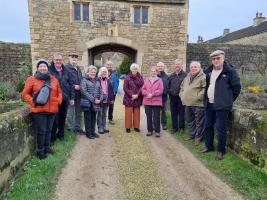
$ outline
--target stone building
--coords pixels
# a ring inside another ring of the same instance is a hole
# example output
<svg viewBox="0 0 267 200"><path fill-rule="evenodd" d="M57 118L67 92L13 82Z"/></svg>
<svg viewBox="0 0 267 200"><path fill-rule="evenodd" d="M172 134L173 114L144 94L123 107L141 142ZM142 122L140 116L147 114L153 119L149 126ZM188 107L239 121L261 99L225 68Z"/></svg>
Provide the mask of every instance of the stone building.
<svg viewBox="0 0 267 200"><path fill-rule="evenodd" d="M168 67L173 65L173 61L177 58L181 58L186 61L187 30L188 18L188 0L81 0L28 0L29 6L31 41L31 50L33 64L39 57L44 57L51 60L51 55L55 52L62 52L66 56L71 52L77 52L81 57L80 66L87 66L94 63L94 57L100 53L113 51L122 53L129 56L133 62L136 62L142 66L142 72L146 73L149 66L154 65L159 61L165 62Z"/></svg>
<svg viewBox="0 0 267 200"><path fill-rule="evenodd" d="M205 42L209 43L226 43L231 44L252 45L260 45L267 46L267 21L265 21L266 17L263 17L262 13L256 13L256 17L253 19L253 23L251 26L232 32L231 33L229 28L224 29L223 34L224 35L209 40Z"/></svg>

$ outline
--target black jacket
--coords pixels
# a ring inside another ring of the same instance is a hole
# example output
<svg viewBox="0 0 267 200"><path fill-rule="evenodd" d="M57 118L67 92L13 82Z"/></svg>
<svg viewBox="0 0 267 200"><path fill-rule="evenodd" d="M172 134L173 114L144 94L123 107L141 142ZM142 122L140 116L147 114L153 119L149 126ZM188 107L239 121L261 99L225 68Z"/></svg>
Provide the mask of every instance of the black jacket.
<svg viewBox="0 0 267 200"><path fill-rule="evenodd" d="M82 73L78 65L76 70L73 66L72 67L70 63L69 63L64 66L68 69L69 73L70 79L73 85L73 89L75 92L75 99L80 97L81 95L80 90L75 90L74 85L80 85L82 77Z"/></svg>
<svg viewBox="0 0 267 200"><path fill-rule="evenodd" d="M162 79L164 88L163 92L162 97L163 102L166 102L168 98L168 76L164 71L162 72L159 74L158 73L158 77Z"/></svg>
<svg viewBox="0 0 267 200"><path fill-rule="evenodd" d="M60 75L56 69L53 63L52 63L49 68L50 73L56 77L59 82L59 83L61 87L62 92L63 100L74 100L74 89L73 84L71 80L69 71L67 69L63 64L62 67L62 73L61 77Z"/></svg>
<svg viewBox="0 0 267 200"><path fill-rule="evenodd" d="M222 72L221 73L216 80L214 97L214 101L213 108L216 110L231 110L232 108L233 103L239 95L240 93L241 87L240 80L239 76L234 68L230 65L226 63L224 63ZM210 83L210 79L213 68L211 64L205 71L206 77L206 86L204 100L204 104L207 109L208 100L207 91L209 87Z"/></svg>
<svg viewBox="0 0 267 200"><path fill-rule="evenodd" d="M187 75L187 73L185 71L181 70L178 75L176 72L175 72L170 75L168 79L168 91L171 96L175 96L179 97L180 89L181 84L184 79Z"/></svg>

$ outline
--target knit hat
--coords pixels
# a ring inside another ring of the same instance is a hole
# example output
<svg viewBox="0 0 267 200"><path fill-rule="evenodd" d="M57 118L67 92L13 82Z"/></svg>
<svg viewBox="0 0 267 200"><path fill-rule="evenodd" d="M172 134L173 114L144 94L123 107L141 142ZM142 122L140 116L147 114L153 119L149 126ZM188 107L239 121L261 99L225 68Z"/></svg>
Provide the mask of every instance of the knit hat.
<svg viewBox="0 0 267 200"><path fill-rule="evenodd" d="M36 67L37 69L41 63L42 64L48 65L46 66L49 67L49 66L48 62L44 59L41 59L37 60L36 64L37 62Z"/></svg>

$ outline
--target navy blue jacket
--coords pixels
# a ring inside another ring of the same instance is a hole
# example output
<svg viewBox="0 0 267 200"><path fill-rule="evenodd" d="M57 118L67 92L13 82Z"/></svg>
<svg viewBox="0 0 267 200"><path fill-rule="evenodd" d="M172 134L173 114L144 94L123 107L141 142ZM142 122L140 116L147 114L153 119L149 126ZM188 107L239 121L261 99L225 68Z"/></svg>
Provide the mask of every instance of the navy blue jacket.
<svg viewBox="0 0 267 200"><path fill-rule="evenodd" d="M75 92L75 99L80 97L81 95L80 90L78 91L74 89L74 85L80 85L82 77L82 73L78 65L76 70L73 66L72 67L70 63L69 63L64 66L68 69L69 73L70 79L73 85L73 89Z"/></svg>
<svg viewBox="0 0 267 200"><path fill-rule="evenodd" d="M63 65L62 66L62 73L61 77L60 75L56 69L53 62L52 62L49 68L50 73L55 76L57 80L58 80L61 87L62 92L63 100L74 100L75 93L74 92L73 83L72 83L68 69Z"/></svg>
<svg viewBox="0 0 267 200"><path fill-rule="evenodd" d="M213 108L216 110L231 110L232 108L233 103L239 95L240 93L241 87L240 80L239 76L234 68L230 65L226 63L224 63L222 72L221 73L216 80L214 97L214 101ZM213 68L213 64L204 71L206 75L206 86L204 100L204 104L207 109L208 101L207 91L210 84L210 79Z"/></svg>
<svg viewBox="0 0 267 200"><path fill-rule="evenodd" d="M162 79L164 88L163 92L162 97L163 102L166 102L168 98L168 75L163 71L164 72L160 72L158 75L158 77Z"/></svg>
<svg viewBox="0 0 267 200"><path fill-rule="evenodd" d="M175 72L174 72L169 76L168 81L168 89L169 95L173 96L177 96L179 99L180 87L182 82L187 75L187 73L185 71L181 70L178 74Z"/></svg>

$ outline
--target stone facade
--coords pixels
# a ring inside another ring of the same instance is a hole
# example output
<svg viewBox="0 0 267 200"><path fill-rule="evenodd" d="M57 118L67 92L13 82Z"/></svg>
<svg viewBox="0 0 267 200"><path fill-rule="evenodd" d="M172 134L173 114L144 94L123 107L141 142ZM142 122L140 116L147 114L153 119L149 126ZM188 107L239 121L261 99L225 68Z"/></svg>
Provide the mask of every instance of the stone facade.
<svg viewBox="0 0 267 200"><path fill-rule="evenodd" d="M202 65L204 68L208 67L211 63L210 59L209 58L209 54L215 50L218 49L225 51L226 55L225 59L226 59L227 62L232 64L237 70L240 74L249 74L249 75L258 73L255 65L255 61L257 61L258 55L259 55L258 50L265 50L266 52L267 47L265 46L245 45L227 44L223 43L219 44L213 43L206 43L194 44L192 43L187 45L187 63L189 63L193 60L200 61ZM261 60L265 62L266 63L267 62L267 58L266 58Z"/></svg>
<svg viewBox="0 0 267 200"><path fill-rule="evenodd" d="M133 0L107 0L103 1L97 0L81 0L77 1L65 0L29 0L30 27L31 35L31 44L32 58L33 64L40 56L51 60L51 55L55 52L62 52L65 56L72 52L77 52L81 59L80 66L88 66L92 61L92 57L91 53L94 48L109 44L110 45L118 45L124 47L127 53L127 48L135 51L134 61L142 66L142 72L146 73L148 66L155 65L158 61L162 61L170 66L177 57L186 60L187 31L188 17L188 2L185 0L169 0L165 1L161 0L131 1ZM73 5L74 2L89 2L89 22L75 21L73 15L74 10ZM148 24L137 25L133 23L134 18L133 15L135 6L144 6L148 7Z"/></svg>
<svg viewBox="0 0 267 200"><path fill-rule="evenodd" d="M30 46L29 44L24 44L6 43L0 42L0 80L11 81L15 81L19 78L19 74L20 64L25 61L30 60L31 57Z"/></svg>

